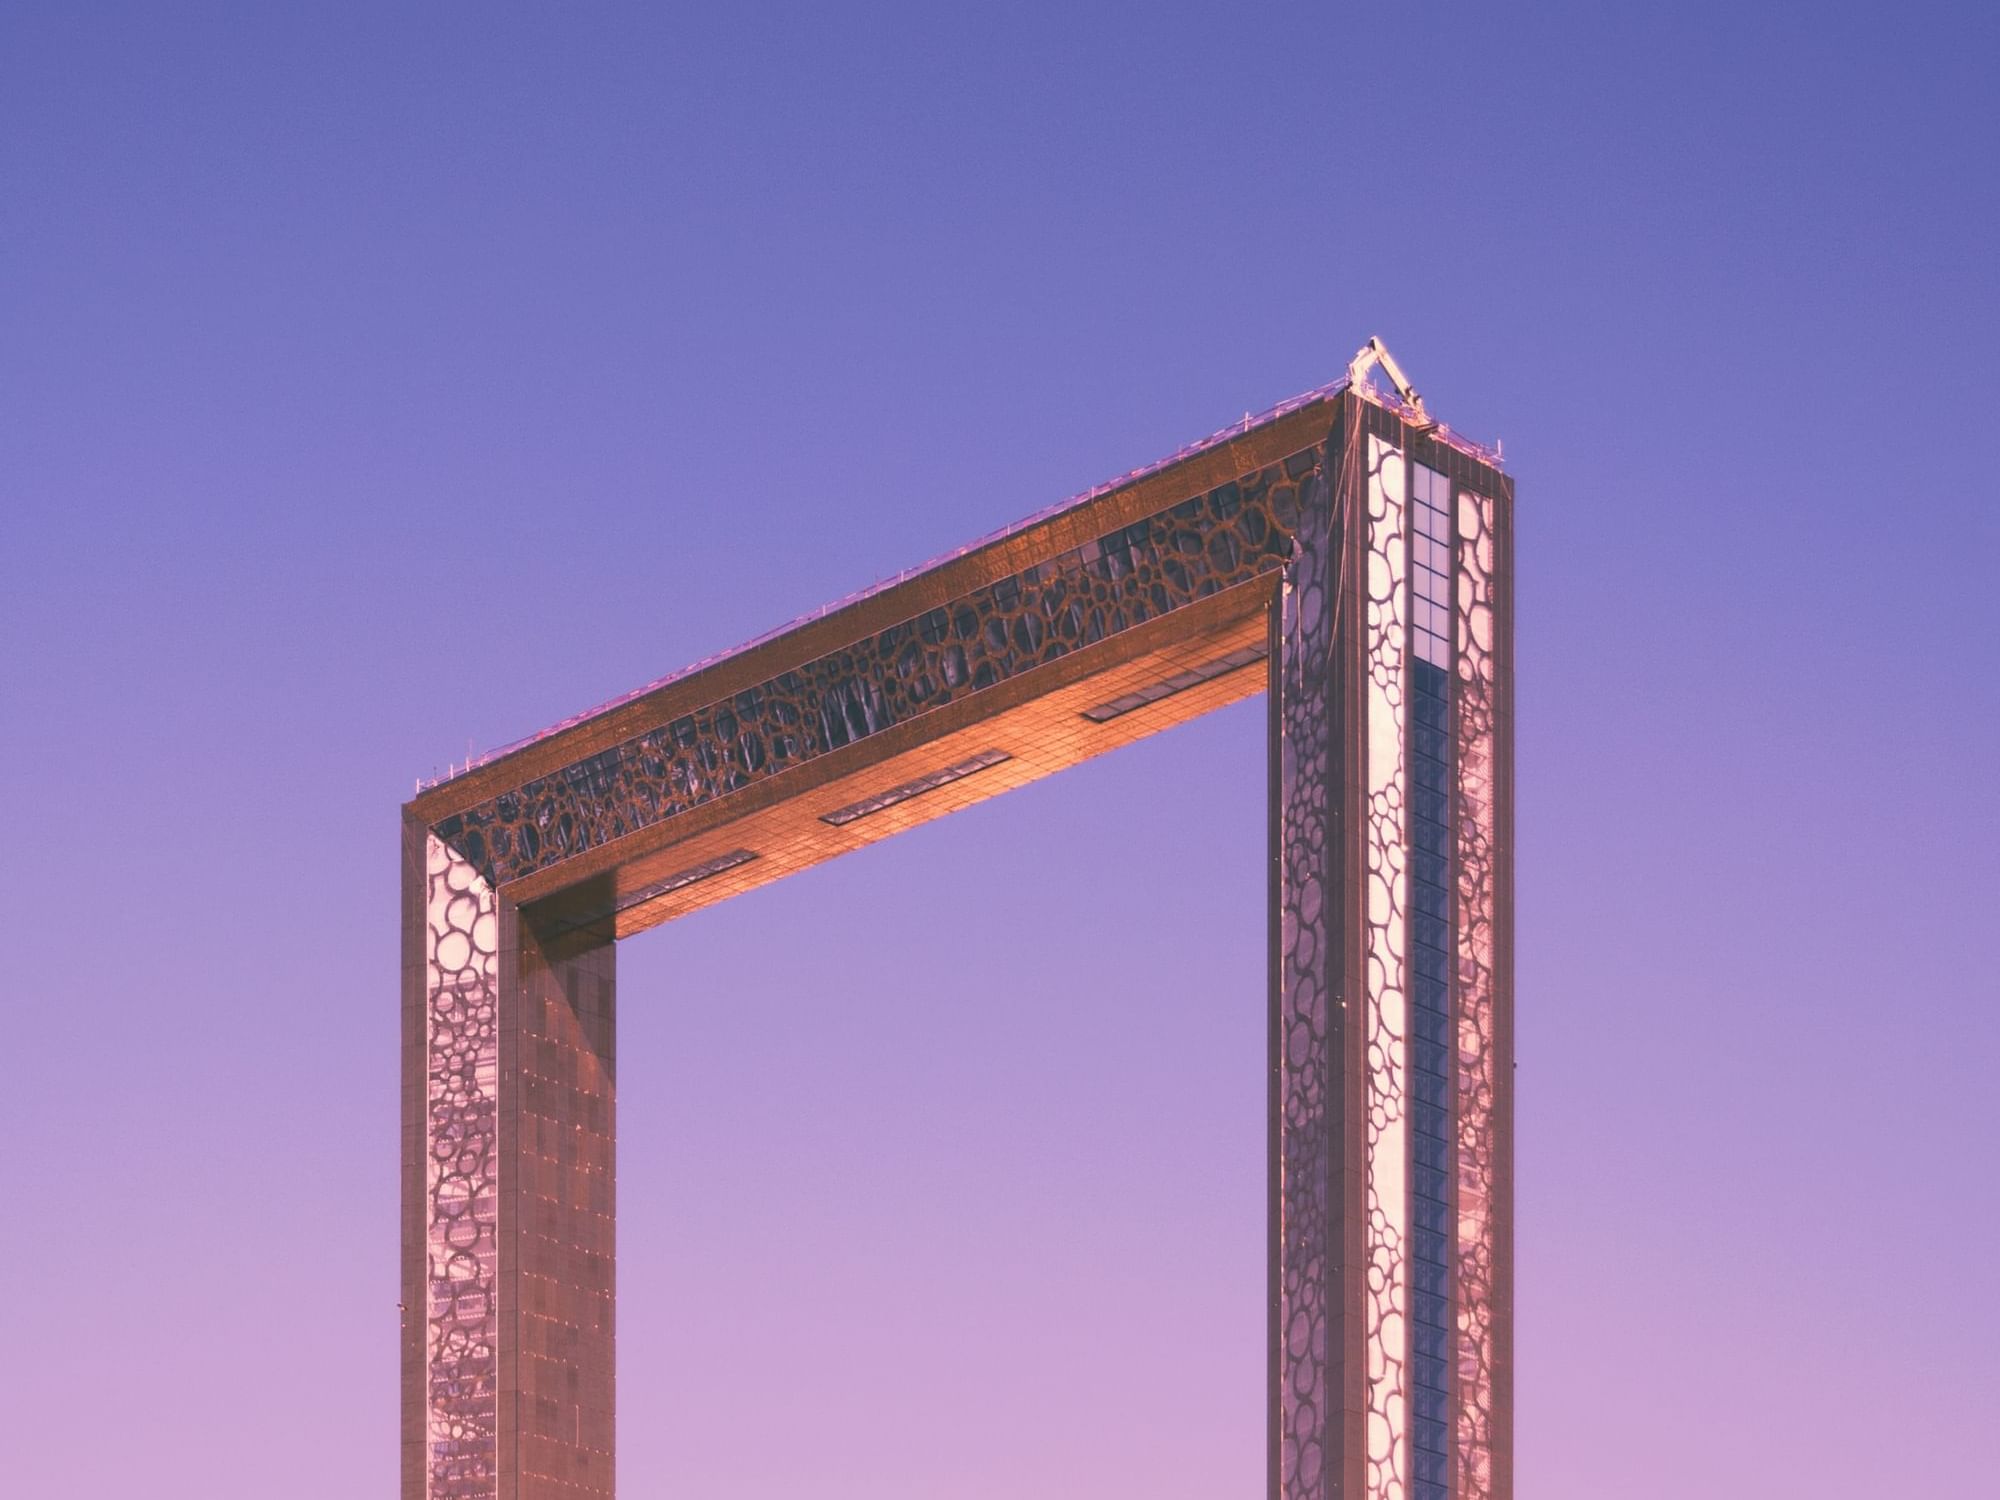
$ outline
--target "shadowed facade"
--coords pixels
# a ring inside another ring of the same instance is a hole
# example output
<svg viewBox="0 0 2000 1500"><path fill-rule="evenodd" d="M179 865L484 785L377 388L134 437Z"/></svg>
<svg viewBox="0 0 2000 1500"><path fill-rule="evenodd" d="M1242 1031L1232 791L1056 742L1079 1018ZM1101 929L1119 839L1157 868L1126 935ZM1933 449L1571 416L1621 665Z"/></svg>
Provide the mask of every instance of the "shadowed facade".
<svg viewBox="0 0 2000 1500"><path fill-rule="evenodd" d="M616 940L1269 688L1270 694L1270 1494L1292 1500L1511 1498L1511 482L1484 452L1360 378L1314 393L786 629L531 739L421 791L404 809L403 1492L406 1500L553 1500L613 1493Z"/></svg>

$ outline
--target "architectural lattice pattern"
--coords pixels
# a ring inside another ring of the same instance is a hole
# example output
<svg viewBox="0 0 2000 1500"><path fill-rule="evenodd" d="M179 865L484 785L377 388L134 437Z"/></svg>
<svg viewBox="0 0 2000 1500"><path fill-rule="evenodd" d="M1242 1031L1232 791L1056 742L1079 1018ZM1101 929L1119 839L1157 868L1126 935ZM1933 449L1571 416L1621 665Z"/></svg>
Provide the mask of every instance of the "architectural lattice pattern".
<svg viewBox="0 0 2000 1500"><path fill-rule="evenodd" d="M1339 784L1333 759L1333 642L1340 539L1333 525L1326 484L1316 479L1307 491L1280 602L1281 645L1277 679L1279 871L1279 964L1276 1008L1278 1169L1277 1334L1277 1459L1283 1496L1317 1497L1325 1493L1328 1429L1339 1393L1333 1386L1329 1296L1337 1247L1327 1241L1336 1216L1337 1103L1327 1095L1335 1064L1331 989L1337 970L1337 935L1327 930L1333 845L1329 801Z"/></svg>
<svg viewBox="0 0 2000 1500"><path fill-rule="evenodd" d="M425 1142L428 1154L425 1198L427 1383L425 1491L430 1500L492 1500L497 1495L498 1317L496 1305L498 1245L498 1025L497 920L494 891L473 866L433 834L426 840Z"/></svg>
<svg viewBox="0 0 2000 1500"><path fill-rule="evenodd" d="M436 829L497 885L523 877L925 713L1277 568L1289 554L1299 483L1318 466L1318 450L1306 450L844 648L439 822Z"/></svg>
<svg viewBox="0 0 2000 1500"><path fill-rule="evenodd" d="M1403 454L1373 433L1368 442L1365 626L1367 757L1365 780L1365 977L1364 1046L1366 1061L1366 1278L1363 1343L1367 1388L1366 1481L1368 1500L1405 1500L1407 1453L1408 1163L1406 1088L1408 858L1406 740L1408 629L1406 474Z"/></svg>
<svg viewBox="0 0 2000 1500"><path fill-rule="evenodd" d="M1454 817L1458 930L1456 987L1457 1119L1457 1395L1456 1492L1461 1500L1488 1500L1494 1493L1495 1278L1497 1255L1497 1082L1495 964L1497 836L1494 501L1461 489L1457 507L1456 686L1453 725L1458 777Z"/></svg>

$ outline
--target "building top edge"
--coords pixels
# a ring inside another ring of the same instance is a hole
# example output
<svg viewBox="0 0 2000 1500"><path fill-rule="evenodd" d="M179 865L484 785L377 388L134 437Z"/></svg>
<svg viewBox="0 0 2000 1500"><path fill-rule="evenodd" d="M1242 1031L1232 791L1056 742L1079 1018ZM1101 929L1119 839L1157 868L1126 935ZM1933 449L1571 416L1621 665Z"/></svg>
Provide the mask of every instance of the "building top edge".
<svg viewBox="0 0 2000 1500"><path fill-rule="evenodd" d="M1318 402L1328 401L1349 389L1350 381L1346 377L1283 400L1261 413L1252 414L1166 455L1055 503L985 535L830 602L730 648L715 653L516 740L451 765L442 774L416 779L416 793L420 795L729 661L813 623L860 604L935 569L992 546L1255 431ZM1499 453L1463 437L1391 394L1364 383L1357 393L1407 422L1428 426L1428 436L1497 471L1503 471Z"/></svg>

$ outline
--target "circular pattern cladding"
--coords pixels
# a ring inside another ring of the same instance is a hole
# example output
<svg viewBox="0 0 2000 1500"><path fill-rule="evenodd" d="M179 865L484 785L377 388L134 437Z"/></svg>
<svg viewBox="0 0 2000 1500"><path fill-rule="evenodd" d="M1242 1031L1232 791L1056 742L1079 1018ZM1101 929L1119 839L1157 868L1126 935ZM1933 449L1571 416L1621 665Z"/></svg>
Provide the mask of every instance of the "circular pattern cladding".
<svg viewBox="0 0 2000 1500"><path fill-rule="evenodd" d="M698 806L1277 569L1289 557L1304 483L1319 475L1320 452L1313 447L1014 574L770 680L440 821L435 829L496 885L514 880Z"/></svg>
<svg viewBox="0 0 2000 1500"><path fill-rule="evenodd" d="M427 840L425 1068L426 1218L426 1399L428 1494L443 1500L491 1497L497 1477L497 1327L498 1141L497 912L492 888L472 865L434 836Z"/></svg>

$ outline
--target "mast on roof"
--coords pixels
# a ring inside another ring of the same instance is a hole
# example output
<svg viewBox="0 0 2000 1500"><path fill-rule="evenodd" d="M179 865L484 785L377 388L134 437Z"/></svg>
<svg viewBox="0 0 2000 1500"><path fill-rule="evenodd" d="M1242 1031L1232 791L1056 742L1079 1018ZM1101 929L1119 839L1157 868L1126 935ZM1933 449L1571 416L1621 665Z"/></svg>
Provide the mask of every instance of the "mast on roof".
<svg viewBox="0 0 2000 1500"><path fill-rule="evenodd" d="M1400 399L1416 413L1422 424L1427 427L1436 425L1424 405L1421 397L1379 336L1371 336L1350 362L1348 373L1350 387L1357 389L1364 387L1371 372L1379 367L1388 378Z"/></svg>

